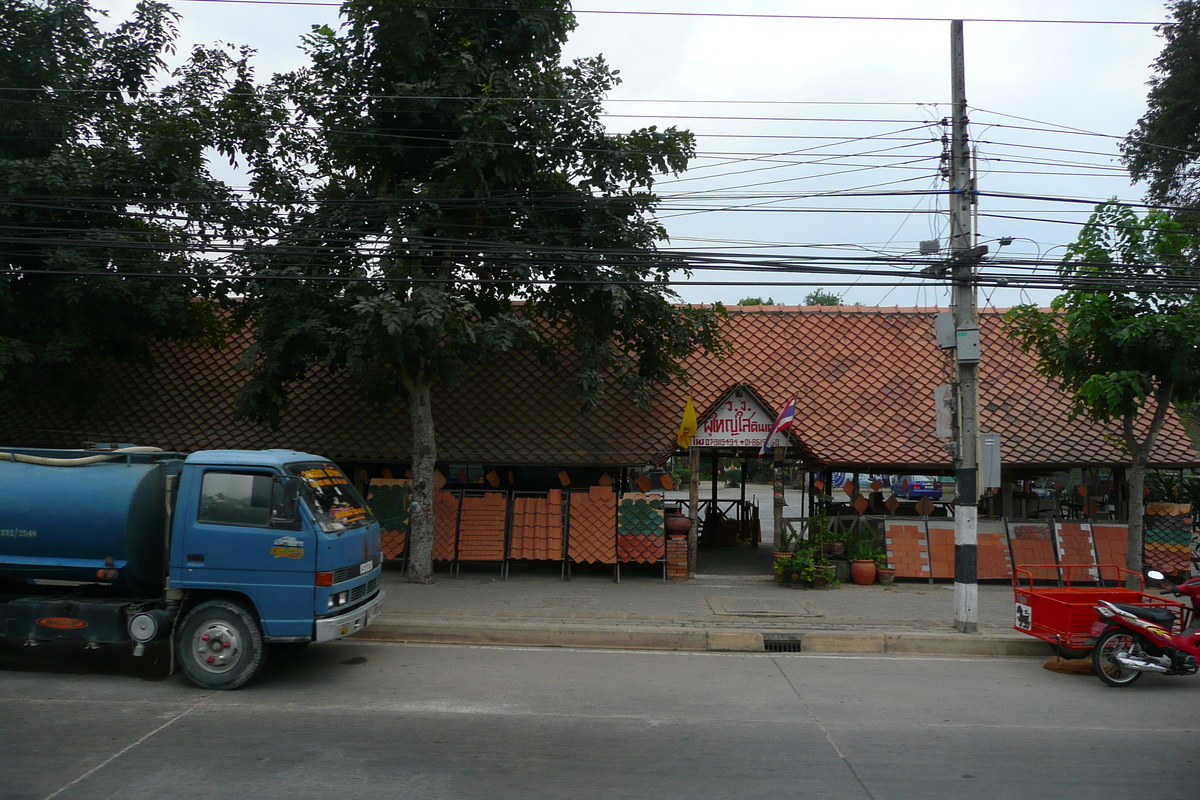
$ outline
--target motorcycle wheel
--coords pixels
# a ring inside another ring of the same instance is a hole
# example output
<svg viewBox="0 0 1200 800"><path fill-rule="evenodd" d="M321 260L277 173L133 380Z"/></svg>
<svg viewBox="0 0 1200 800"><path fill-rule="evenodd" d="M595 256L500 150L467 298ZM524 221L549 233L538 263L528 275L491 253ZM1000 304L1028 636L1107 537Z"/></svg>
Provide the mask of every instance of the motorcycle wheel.
<svg viewBox="0 0 1200 800"><path fill-rule="evenodd" d="M1143 673L1122 667L1116 660L1117 653L1139 653L1142 649L1142 642L1138 636L1123 628L1117 627L1107 631L1098 639L1093 652L1093 665L1095 674L1107 685L1115 687L1127 686L1138 680Z"/></svg>

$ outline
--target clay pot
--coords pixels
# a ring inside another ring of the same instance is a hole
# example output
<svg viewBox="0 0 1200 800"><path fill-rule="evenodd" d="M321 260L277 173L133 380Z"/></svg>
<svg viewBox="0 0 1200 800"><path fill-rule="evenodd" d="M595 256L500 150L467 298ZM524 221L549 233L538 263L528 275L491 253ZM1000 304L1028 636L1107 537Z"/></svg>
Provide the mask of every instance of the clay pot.
<svg viewBox="0 0 1200 800"><path fill-rule="evenodd" d="M894 581L896 569L892 568L877 568L877 575L880 585L892 585Z"/></svg>
<svg viewBox="0 0 1200 800"><path fill-rule="evenodd" d="M821 546L822 554L825 556L838 556L843 555L845 548L845 542L839 541L830 541L826 542L822 542Z"/></svg>
<svg viewBox="0 0 1200 800"><path fill-rule="evenodd" d="M664 517L664 527L667 534L687 534L690 530L692 522L690 518L681 514L674 514Z"/></svg>
<svg viewBox="0 0 1200 800"><path fill-rule="evenodd" d="M870 585L875 582L877 571L874 561L870 559L855 559L850 566L850 574L853 582L858 585Z"/></svg>

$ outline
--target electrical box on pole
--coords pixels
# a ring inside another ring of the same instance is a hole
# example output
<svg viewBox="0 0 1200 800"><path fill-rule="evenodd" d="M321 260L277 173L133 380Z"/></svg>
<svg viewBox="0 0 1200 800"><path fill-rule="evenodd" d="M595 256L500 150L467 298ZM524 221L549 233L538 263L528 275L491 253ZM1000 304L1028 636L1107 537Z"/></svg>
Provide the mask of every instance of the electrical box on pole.
<svg viewBox="0 0 1200 800"><path fill-rule="evenodd" d="M953 313L949 311L943 311L936 314L935 319L935 333L938 347L942 349L953 349L957 344Z"/></svg>
<svg viewBox="0 0 1200 800"><path fill-rule="evenodd" d="M978 363L980 359L980 336L978 327L970 327L968 328L961 328L956 331L957 362L962 363Z"/></svg>

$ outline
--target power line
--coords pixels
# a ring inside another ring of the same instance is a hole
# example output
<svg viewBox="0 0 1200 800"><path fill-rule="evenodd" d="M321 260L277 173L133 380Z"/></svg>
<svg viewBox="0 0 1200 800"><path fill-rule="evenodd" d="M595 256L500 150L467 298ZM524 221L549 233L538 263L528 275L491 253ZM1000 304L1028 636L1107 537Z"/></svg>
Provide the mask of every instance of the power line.
<svg viewBox="0 0 1200 800"><path fill-rule="evenodd" d="M761 14L722 12L692 12L598 9L582 9L578 8L557 12L547 9L507 9L484 7L426 5L421 10L486 11L532 14L539 13L612 15L629 16L718 18L786 20L877 21L908 22L951 22L957 20L976 23L1053 24L1069 25L1168 26L1177 24L1167 21L1089 20L1015 18L911 17L893 17L862 15L821 15ZM339 8L342 4L317 0L183 0L184 2L323 7Z"/></svg>

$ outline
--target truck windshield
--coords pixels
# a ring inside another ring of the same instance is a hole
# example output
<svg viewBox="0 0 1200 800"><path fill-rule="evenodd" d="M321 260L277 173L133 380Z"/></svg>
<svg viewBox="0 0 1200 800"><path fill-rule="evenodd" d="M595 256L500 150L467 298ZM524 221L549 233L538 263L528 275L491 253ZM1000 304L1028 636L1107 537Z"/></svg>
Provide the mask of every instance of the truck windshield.
<svg viewBox="0 0 1200 800"><path fill-rule="evenodd" d="M374 520L361 496L337 466L328 462L309 462L288 465L287 470L290 474L301 479L304 488L301 495L321 530L328 533L338 532L368 524Z"/></svg>

